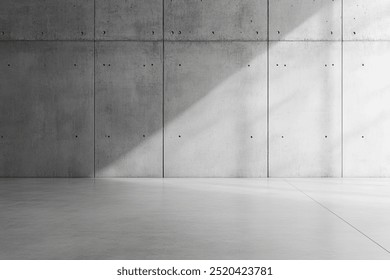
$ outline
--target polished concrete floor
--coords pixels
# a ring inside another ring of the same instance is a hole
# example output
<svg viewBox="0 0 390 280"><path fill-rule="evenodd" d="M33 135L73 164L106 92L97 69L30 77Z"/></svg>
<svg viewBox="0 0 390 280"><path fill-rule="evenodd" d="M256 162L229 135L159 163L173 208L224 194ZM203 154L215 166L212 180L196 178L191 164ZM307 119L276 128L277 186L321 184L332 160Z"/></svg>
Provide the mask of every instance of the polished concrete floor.
<svg viewBox="0 0 390 280"><path fill-rule="evenodd" d="M0 179L0 259L390 259L390 180L384 179Z"/></svg>

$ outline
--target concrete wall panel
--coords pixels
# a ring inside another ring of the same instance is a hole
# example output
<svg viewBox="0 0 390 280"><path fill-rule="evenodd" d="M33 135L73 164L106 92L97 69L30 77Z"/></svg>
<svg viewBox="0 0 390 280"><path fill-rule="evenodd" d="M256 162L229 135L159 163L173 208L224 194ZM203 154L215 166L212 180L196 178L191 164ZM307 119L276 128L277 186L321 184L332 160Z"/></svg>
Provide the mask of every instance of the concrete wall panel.
<svg viewBox="0 0 390 280"><path fill-rule="evenodd" d="M342 13L341 6L341 0L274 0L269 1L270 19L270 40L341 40L341 17Z"/></svg>
<svg viewBox="0 0 390 280"><path fill-rule="evenodd" d="M390 125L390 113L389 109L390 99L390 82L389 78L390 68L390 42L345 42L344 47L344 128L345 133L344 138L344 173L346 177L386 177L390 176L390 133L389 129Z"/></svg>
<svg viewBox="0 0 390 280"><path fill-rule="evenodd" d="M96 0L96 38L102 40L162 40L163 18L163 0L130 0L126 1L120 0Z"/></svg>
<svg viewBox="0 0 390 280"><path fill-rule="evenodd" d="M162 172L162 75L162 43L152 42L101 42L97 44L96 77L96 176L101 177L162 177Z"/></svg>
<svg viewBox="0 0 390 280"><path fill-rule="evenodd" d="M0 177L84 177L93 176L93 43L81 42L0 42L0 171Z"/></svg>
<svg viewBox="0 0 390 280"><path fill-rule="evenodd" d="M0 40L80 40L93 39L94 21L94 0L23 0L1 0L0 23Z"/></svg>
<svg viewBox="0 0 390 280"><path fill-rule="evenodd" d="M325 42L280 42L271 44L270 52L270 177L337 177L341 175L341 43Z"/></svg>
<svg viewBox="0 0 390 280"><path fill-rule="evenodd" d="M267 74L267 44L263 42L175 42L166 44L165 71L165 176L170 177L264 177L267 173L267 85L266 80Z"/></svg>
<svg viewBox="0 0 390 280"><path fill-rule="evenodd" d="M344 40L390 40L390 2L387 0L377 0L373 1L361 0L344 0Z"/></svg>
<svg viewBox="0 0 390 280"><path fill-rule="evenodd" d="M172 1L165 1L165 38L169 40L231 40L235 39L248 40L267 40L267 0L202 0L174 0Z"/></svg>

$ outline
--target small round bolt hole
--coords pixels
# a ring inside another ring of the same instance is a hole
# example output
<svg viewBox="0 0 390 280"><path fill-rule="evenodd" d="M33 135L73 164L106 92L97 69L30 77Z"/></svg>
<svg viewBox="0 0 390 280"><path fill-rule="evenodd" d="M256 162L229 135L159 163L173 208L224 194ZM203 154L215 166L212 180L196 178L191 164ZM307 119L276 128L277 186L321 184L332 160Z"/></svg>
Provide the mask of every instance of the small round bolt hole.
<svg viewBox="0 0 390 280"><path fill-rule="evenodd" d="M8 67L12 66L10 65L12 64L8 64Z"/></svg>
<svg viewBox="0 0 390 280"><path fill-rule="evenodd" d="M279 64L276 64L276 66L279 66Z"/></svg>
<svg viewBox="0 0 390 280"><path fill-rule="evenodd" d="M253 139L253 136L250 136L251 139Z"/></svg>
<svg viewBox="0 0 390 280"><path fill-rule="evenodd" d="M280 31L277 31L278 34L280 34Z"/></svg>
<svg viewBox="0 0 390 280"><path fill-rule="evenodd" d="M281 138L284 138L284 136L281 136Z"/></svg>
<svg viewBox="0 0 390 280"><path fill-rule="evenodd" d="M145 63L143 66L144 67L146 67Z"/></svg>
<svg viewBox="0 0 390 280"><path fill-rule="evenodd" d="M103 31L104 36L106 33L106 31Z"/></svg>
<svg viewBox="0 0 390 280"><path fill-rule="evenodd" d="M77 64L74 64L75 67L77 67Z"/></svg>
<svg viewBox="0 0 390 280"><path fill-rule="evenodd" d="M143 138L147 137L145 136L147 135L143 135Z"/></svg>
<svg viewBox="0 0 390 280"><path fill-rule="evenodd" d="M363 68L365 65L366 64L362 64Z"/></svg>
<svg viewBox="0 0 390 280"><path fill-rule="evenodd" d="M212 30L212 34L215 34L214 30L213 32Z"/></svg>
<svg viewBox="0 0 390 280"><path fill-rule="evenodd" d="M179 138L181 138L181 135L178 135Z"/></svg>
<svg viewBox="0 0 390 280"><path fill-rule="evenodd" d="M288 65L284 64L284 68L285 67Z"/></svg>
<svg viewBox="0 0 390 280"><path fill-rule="evenodd" d="M174 33L174 31L171 31L172 36Z"/></svg>
<svg viewBox="0 0 390 280"><path fill-rule="evenodd" d="M151 66L154 66L154 64L151 64Z"/></svg>
<svg viewBox="0 0 390 280"><path fill-rule="evenodd" d="M181 65L183 64L179 64L179 67L183 66Z"/></svg>
<svg viewBox="0 0 390 280"><path fill-rule="evenodd" d="M251 65L248 65L249 68Z"/></svg>
<svg viewBox="0 0 390 280"><path fill-rule="evenodd" d="M78 135L75 135L75 138L78 138Z"/></svg>
<svg viewBox="0 0 390 280"><path fill-rule="evenodd" d="M152 32L153 36L155 33L153 30Z"/></svg>
<svg viewBox="0 0 390 280"><path fill-rule="evenodd" d="M360 137L363 138L365 138L365 136Z"/></svg>
<svg viewBox="0 0 390 280"><path fill-rule="evenodd" d="M325 136L325 138L328 138L328 136Z"/></svg>

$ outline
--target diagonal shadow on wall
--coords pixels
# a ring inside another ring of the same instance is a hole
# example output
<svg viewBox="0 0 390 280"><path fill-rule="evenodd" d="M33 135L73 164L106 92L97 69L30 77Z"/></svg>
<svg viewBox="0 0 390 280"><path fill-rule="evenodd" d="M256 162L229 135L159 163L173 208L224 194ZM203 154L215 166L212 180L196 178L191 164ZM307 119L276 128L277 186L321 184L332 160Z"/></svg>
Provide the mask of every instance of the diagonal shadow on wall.
<svg viewBox="0 0 390 280"><path fill-rule="evenodd" d="M165 43L165 86L164 115L165 119L164 158L165 175L169 177L197 176L210 177L265 177L267 173L267 97L266 89L267 53L266 42L225 42L221 41L203 42L190 42L170 41ZM162 123L153 123L156 127L150 130L150 126L144 126L158 118L162 111L157 108L162 104L156 101L154 111L148 113L151 118L147 121L133 125L124 120L130 132L116 142L111 135L104 145L115 146L116 152L102 150L102 156L97 156L97 177L126 176L153 176L160 177L162 173L162 138ZM317 14L322 14L316 21L321 21L323 14L327 9L325 2L312 7L303 11L298 20L294 18L295 25L289 25L287 32L297 29L307 21L313 22ZM287 97L274 105L269 109L276 110L278 106L295 98L294 94L305 94L299 91ZM104 95L129 89L117 88L111 83L112 88L106 90ZM132 99L137 98L141 99L144 92L128 91ZM97 148L99 152L99 137L108 137L103 135L97 135ZM119 100L119 107L127 105ZM140 61L137 66L142 68L144 64ZM138 108L144 113L145 107ZM145 102L141 105L153 106ZM111 121L109 127L116 126ZM135 87L130 82L128 87ZM117 138L122 133L119 129ZM287 17L295 16L287 13ZM122 121L117 118L115 122ZM136 131L130 131L136 127ZM149 60L146 65L150 66ZM148 83L152 81L142 81Z"/></svg>
<svg viewBox="0 0 390 280"><path fill-rule="evenodd" d="M265 29L266 19L254 17L248 4L236 5L239 1L228 1L233 18L227 18L221 14L211 18L207 18L207 2L200 12L192 13L198 18L194 20L188 19L185 30L176 29L187 36L196 36L205 32L216 32L206 36L207 40L200 42L188 42L176 40L170 41L114 41L96 42L95 55L95 139L96 143L95 168L97 177L162 177L164 164L167 176L257 177L266 176L267 152L267 93L266 89L267 61L267 43L260 41L255 31ZM28 134L23 137L6 129L1 148L3 157L2 176L63 177L93 176L93 144L90 93L86 88L91 85L92 78L85 79L85 73L90 73L92 59L90 50L87 56L71 57L71 48L63 50L67 55L59 59L62 54L57 48L49 50L59 62L51 71L43 68L52 62L44 60L45 53L41 53L32 64L39 63L37 71L46 77L40 80L49 82L40 88L35 77L22 82L16 82L20 68L12 76L2 75L7 84L1 90L9 93L1 95L3 108L1 112L2 126L12 129L17 126ZM292 34L309 32L312 22L316 23L312 32L320 25L330 4L326 1L319 1L295 13L289 12L290 7L280 11L280 21L286 26L280 27L282 37ZM254 34L253 41L224 41L227 28L213 29L223 25L223 20L230 20L235 36L245 40L249 39L240 33L240 29ZM60 107L51 111L54 119L65 113L65 122L57 124L41 117L36 109L50 106L53 102ZM269 110L277 110L303 93L297 91L272 104ZM50 45L83 44L83 48L91 48L93 42L30 42L34 44ZM3 48L2 69L8 71L9 49ZM85 92L82 99L68 97L75 87ZM8 107L13 92L19 93L19 106ZM42 130L25 130L33 119ZM19 51L31 56L36 50L34 48ZM59 70L64 64L71 68L72 76L66 71ZM62 82L49 81L52 74ZM76 80L84 81L79 88ZM180 11L182 20L184 13L192 11ZM60 92L62 101L57 104ZM163 71L165 88L163 92ZM25 46L28 42L18 42ZM223 12L217 8L212 11ZM36 71L32 68L25 71Z"/></svg>

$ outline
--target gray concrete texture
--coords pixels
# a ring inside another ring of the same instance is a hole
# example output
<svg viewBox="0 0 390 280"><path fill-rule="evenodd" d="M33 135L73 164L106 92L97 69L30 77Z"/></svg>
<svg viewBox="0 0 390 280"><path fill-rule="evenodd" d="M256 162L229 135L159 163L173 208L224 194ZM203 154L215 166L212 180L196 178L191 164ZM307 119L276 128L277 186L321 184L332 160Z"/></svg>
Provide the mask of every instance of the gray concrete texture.
<svg viewBox="0 0 390 280"><path fill-rule="evenodd" d="M359 49L367 65L375 65L378 57L373 54L375 49L386 49L390 33L388 28L390 3L384 0L372 2L359 0L275 0L271 1L215 0L113 0L19 1L3 0L0 16L0 88L0 151L0 177L71 177L75 176L122 177L147 177L174 176L262 177L268 174L275 177L324 176L359 176L361 168L355 159L357 153L360 162L374 162L372 152L378 144L387 142L382 126L364 126L353 117L360 111L369 111L375 102L387 103L385 79L379 81L383 86L383 94L377 98L374 80L362 79L358 71L349 72L343 82L343 66L352 67L362 58L353 54ZM385 167L390 151L384 149L379 159L364 176L390 176L390 172ZM370 130L376 138L357 147L346 132L353 129L364 136ZM358 79L365 86L358 103L350 103ZM364 48L365 40L377 41L374 49ZM382 113L377 115L385 124L389 116ZM351 48L341 40L354 40ZM341 128L344 118L347 122L344 133ZM375 67L365 69L375 74ZM327 45L316 41L333 41Z"/></svg>
<svg viewBox="0 0 390 280"><path fill-rule="evenodd" d="M165 176L170 177L197 177L199 173L204 177L267 177L267 42L171 42L165 44L165 107Z"/></svg>
<svg viewBox="0 0 390 280"><path fill-rule="evenodd" d="M390 119L389 106L390 99L389 95L390 83L388 76L390 72L390 42L346 42L344 46L345 52L344 66L345 68L344 80L345 86L344 95L345 107L344 105L345 148L344 152L345 170L345 175L351 177L385 177L390 175L390 134L389 130L390 124Z"/></svg>
<svg viewBox="0 0 390 280"><path fill-rule="evenodd" d="M125 1L113 0L96 0L96 39L101 40L163 40L163 30L162 26L163 18L163 0L129 0Z"/></svg>
<svg viewBox="0 0 390 280"><path fill-rule="evenodd" d="M341 59L341 42L321 42L280 42L271 44L270 49L269 71L270 79L270 115L270 177L341 177Z"/></svg>
<svg viewBox="0 0 390 280"><path fill-rule="evenodd" d="M165 1L165 29L164 31L166 40L205 40L209 41L222 40L267 40L267 0L167 0Z"/></svg>
<svg viewBox="0 0 390 280"><path fill-rule="evenodd" d="M273 0L269 1L270 21L270 25L269 36L270 40L341 40L341 36L342 0Z"/></svg>
<svg viewBox="0 0 390 280"><path fill-rule="evenodd" d="M32 0L1 0L0 23L0 40L93 40L94 36L94 0Z"/></svg>
<svg viewBox="0 0 390 280"><path fill-rule="evenodd" d="M8 177L82 177L93 174L93 160L94 156L93 143L94 139L93 134L93 42L46 42L42 41L16 42L0 42L0 90L1 94L0 111L0 125L1 129L0 138L0 175Z"/></svg>
<svg viewBox="0 0 390 280"><path fill-rule="evenodd" d="M163 97L162 92L163 44L159 42L99 42L96 46L96 82L95 86L96 104L96 177L162 177L162 119Z"/></svg>

